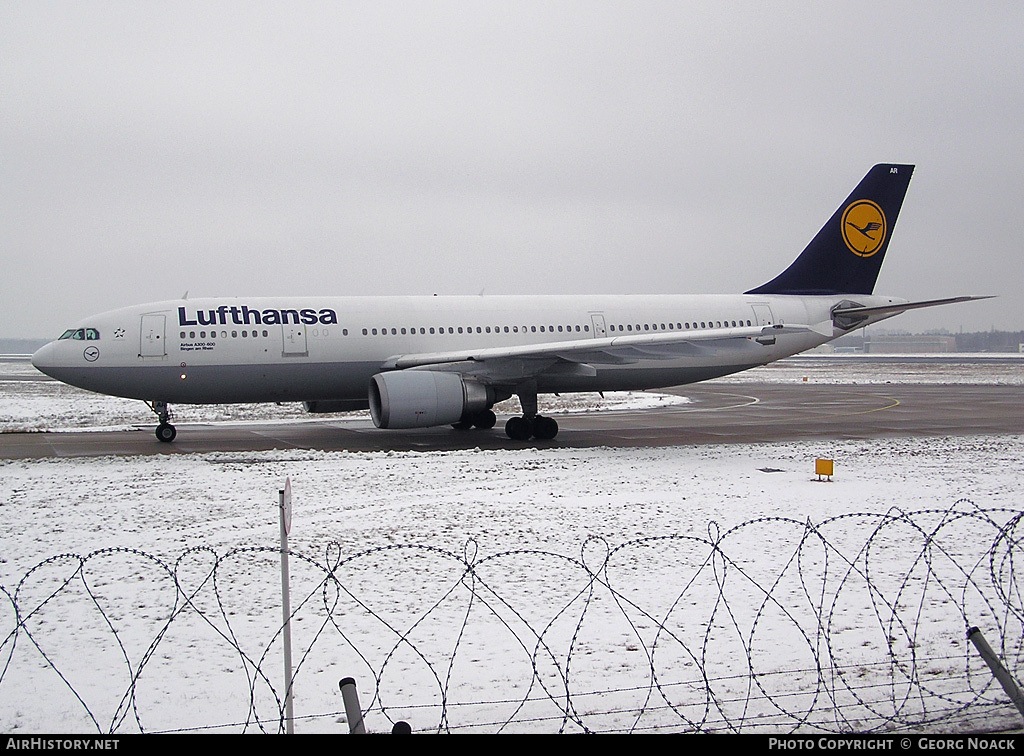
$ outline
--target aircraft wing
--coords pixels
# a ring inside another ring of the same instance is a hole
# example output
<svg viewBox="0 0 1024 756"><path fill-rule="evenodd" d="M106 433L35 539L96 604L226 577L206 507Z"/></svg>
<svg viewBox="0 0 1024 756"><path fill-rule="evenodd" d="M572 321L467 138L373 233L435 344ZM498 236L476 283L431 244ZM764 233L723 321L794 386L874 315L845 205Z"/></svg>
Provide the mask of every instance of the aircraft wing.
<svg viewBox="0 0 1024 756"><path fill-rule="evenodd" d="M588 366L594 364L627 364L647 360L665 360L710 353L717 350L743 347L752 341L769 344L780 334L812 330L809 325L775 325L635 334L511 346L394 356L381 366L385 369L428 369L472 374L489 381L518 380L551 371L562 372L587 372ZM831 322L827 326L831 335Z"/></svg>

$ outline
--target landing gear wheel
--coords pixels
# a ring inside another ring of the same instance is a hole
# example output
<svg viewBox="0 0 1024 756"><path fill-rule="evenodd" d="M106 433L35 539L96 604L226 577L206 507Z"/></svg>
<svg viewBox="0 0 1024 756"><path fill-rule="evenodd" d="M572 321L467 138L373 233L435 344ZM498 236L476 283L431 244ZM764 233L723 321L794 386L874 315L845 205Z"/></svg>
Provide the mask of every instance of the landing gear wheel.
<svg viewBox="0 0 1024 756"><path fill-rule="evenodd" d="M488 430L494 427L496 420L494 412L488 409L475 414L472 418L472 424L477 428L483 430Z"/></svg>
<svg viewBox="0 0 1024 756"><path fill-rule="evenodd" d="M176 430L170 422L172 414L166 402L162 401L152 401L147 403L151 410L158 416L159 422L155 433L158 440L164 443L170 443L176 438Z"/></svg>
<svg viewBox="0 0 1024 756"><path fill-rule="evenodd" d="M534 419L533 428L534 439L543 440L551 440L557 435L558 429L558 425L555 420L547 417L538 416Z"/></svg>
<svg viewBox="0 0 1024 756"><path fill-rule="evenodd" d="M507 422L505 428L506 435L512 440L521 441L529 440L533 434L533 423L525 417L512 417Z"/></svg>
<svg viewBox="0 0 1024 756"><path fill-rule="evenodd" d="M496 417L492 410L487 409L470 415L464 415L459 422L452 424L452 427L457 430L467 430L475 428L482 430L487 430L493 428L496 422Z"/></svg>
<svg viewBox="0 0 1024 756"><path fill-rule="evenodd" d="M176 430L174 426L168 423L160 423L156 429L156 436L159 441L166 443L172 442L176 436Z"/></svg>

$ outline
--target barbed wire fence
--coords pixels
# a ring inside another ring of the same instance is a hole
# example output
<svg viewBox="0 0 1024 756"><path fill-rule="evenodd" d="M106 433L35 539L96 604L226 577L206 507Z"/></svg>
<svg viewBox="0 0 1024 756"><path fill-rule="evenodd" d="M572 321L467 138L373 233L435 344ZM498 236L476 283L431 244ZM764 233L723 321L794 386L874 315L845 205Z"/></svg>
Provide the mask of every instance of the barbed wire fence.
<svg viewBox="0 0 1024 756"><path fill-rule="evenodd" d="M346 731L337 680L356 677L368 731L388 731L397 720L429 732L726 732L821 733L1020 728L1020 716L965 638L969 627L980 628L1013 675L1024 643L1024 603L1017 577L1021 511L983 508L963 499L944 509L847 514L817 523L777 517L750 520L723 531L710 522L705 536L661 534L615 545L588 537L575 555L525 547L482 556L472 540L459 553L428 545L391 544L347 555L333 542L318 557L291 552L296 731ZM210 548L188 549L172 563L130 547L56 555L29 569L13 588L0 585L0 723L7 732L48 722L51 729L117 733L202 731L277 732L285 731L278 547L252 546L218 554Z"/></svg>

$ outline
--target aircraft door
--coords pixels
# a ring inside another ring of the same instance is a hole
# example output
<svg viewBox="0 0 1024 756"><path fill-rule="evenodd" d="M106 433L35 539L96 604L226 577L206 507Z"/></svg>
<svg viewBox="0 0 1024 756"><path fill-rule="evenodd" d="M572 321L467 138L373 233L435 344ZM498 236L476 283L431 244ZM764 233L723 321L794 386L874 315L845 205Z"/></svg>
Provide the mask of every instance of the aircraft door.
<svg viewBox="0 0 1024 756"><path fill-rule="evenodd" d="M774 317L769 305L765 304L753 304L752 307L755 317L755 324L761 326L774 325Z"/></svg>
<svg viewBox="0 0 1024 756"><path fill-rule="evenodd" d="M308 356L308 350L306 329L304 324L282 324L283 342L283 356L288 357L301 357Z"/></svg>
<svg viewBox="0 0 1024 756"><path fill-rule="evenodd" d="M162 314L146 314L141 316L141 333L140 356L145 357L164 357L166 353L166 341L165 336L166 316Z"/></svg>
<svg viewBox="0 0 1024 756"><path fill-rule="evenodd" d="M603 314L597 313L593 313L591 314L594 338L604 338L607 334L606 323Z"/></svg>

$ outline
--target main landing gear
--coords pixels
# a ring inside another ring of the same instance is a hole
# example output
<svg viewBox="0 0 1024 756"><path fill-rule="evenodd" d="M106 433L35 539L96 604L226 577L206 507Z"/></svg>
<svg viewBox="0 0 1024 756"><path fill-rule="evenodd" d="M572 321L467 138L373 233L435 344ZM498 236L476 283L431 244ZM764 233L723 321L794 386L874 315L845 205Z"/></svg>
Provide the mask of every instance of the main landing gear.
<svg viewBox="0 0 1024 756"><path fill-rule="evenodd" d="M516 391L523 409L523 417L510 417L505 426L505 432L510 439L518 441L525 441L531 438L538 440L551 440L557 435L558 429L557 422L553 419L538 415L537 410L537 389L535 381L531 381L518 387Z"/></svg>
<svg viewBox="0 0 1024 756"><path fill-rule="evenodd" d="M154 401L147 404L150 408L158 417L160 422L155 431L156 438L160 441L166 443L172 442L176 436L176 428L168 421L172 418L172 414L166 402L160 401Z"/></svg>
<svg viewBox="0 0 1024 756"><path fill-rule="evenodd" d="M492 410L488 409L463 417L459 422L452 425L455 430L468 430L472 428L487 430L492 429L496 422L496 416Z"/></svg>
<svg viewBox="0 0 1024 756"><path fill-rule="evenodd" d="M551 440L557 435L558 429L557 421L548 417L536 415L532 418L525 416L521 417L512 417L506 422L505 431L509 438L519 441L525 441L531 438L538 440Z"/></svg>
<svg viewBox="0 0 1024 756"><path fill-rule="evenodd" d="M516 387L515 392L518 396L523 409L523 415L519 417L512 417L505 423L505 434L514 441L542 440L551 440L557 435L558 426L555 420L537 414L537 387L535 381L529 381ZM465 431L474 428L485 430L493 428L496 423L496 416L490 408L463 417L460 421L452 425L453 429ZM502 401L512 395L510 391L503 389L495 396L495 401Z"/></svg>

